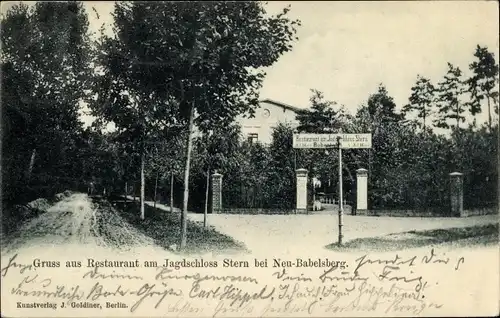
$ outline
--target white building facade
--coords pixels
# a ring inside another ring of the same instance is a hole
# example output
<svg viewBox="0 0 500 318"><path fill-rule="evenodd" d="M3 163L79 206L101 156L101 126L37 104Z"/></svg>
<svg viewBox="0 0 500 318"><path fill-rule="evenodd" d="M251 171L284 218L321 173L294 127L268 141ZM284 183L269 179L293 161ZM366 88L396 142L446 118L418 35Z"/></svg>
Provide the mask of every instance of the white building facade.
<svg viewBox="0 0 500 318"><path fill-rule="evenodd" d="M272 139L273 128L278 126L279 123L289 124L292 128L296 128L299 124L296 118L297 112L301 110L300 108L269 99L264 99L259 102L260 107L256 108L255 113L253 118L246 118L240 115L237 119L241 126L242 133L244 138L253 142L259 141L263 144L269 144Z"/></svg>

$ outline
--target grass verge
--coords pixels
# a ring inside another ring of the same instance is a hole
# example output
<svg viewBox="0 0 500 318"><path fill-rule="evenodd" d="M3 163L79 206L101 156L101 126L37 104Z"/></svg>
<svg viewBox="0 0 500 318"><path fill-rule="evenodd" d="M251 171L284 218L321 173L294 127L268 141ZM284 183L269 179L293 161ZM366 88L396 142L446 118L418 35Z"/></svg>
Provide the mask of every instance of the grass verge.
<svg viewBox="0 0 500 318"><path fill-rule="evenodd" d="M440 244L450 244L454 247L463 247L495 245L499 243L499 223L485 225L457 228L439 229L420 231L413 231L390 234L385 236L364 238L359 238L346 242L343 246L339 247L337 243L332 243L325 248L338 251L394 251Z"/></svg>
<svg viewBox="0 0 500 318"><path fill-rule="evenodd" d="M135 202L113 202L122 217L139 231L145 235L151 237L157 245L170 250L172 245L179 245L180 231L180 213L171 213L145 205L145 220L140 220L140 208L139 203ZM194 222L188 219L187 222L187 244L185 249L181 254L190 254L211 252L215 254L229 254L247 252L245 245L224 234L217 232L212 226L206 229L198 222Z"/></svg>

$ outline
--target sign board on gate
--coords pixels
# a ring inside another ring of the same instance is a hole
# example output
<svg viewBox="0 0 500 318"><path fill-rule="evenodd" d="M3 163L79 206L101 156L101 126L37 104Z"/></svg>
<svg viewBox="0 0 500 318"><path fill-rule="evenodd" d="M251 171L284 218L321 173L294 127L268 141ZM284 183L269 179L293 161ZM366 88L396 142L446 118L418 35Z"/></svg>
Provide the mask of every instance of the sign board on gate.
<svg viewBox="0 0 500 318"><path fill-rule="evenodd" d="M367 134L293 134L293 148L304 149L312 149L337 148L338 144L337 141L337 137L340 136L341 138L341 149L364 148L371 148L372 144L372 137L371 132Z"/></svg>
<svg viewBox="0 0 500 318"><path fill-rule="evenodd" d="M371 148L372 146L372 136L369 132L369 134L342 134L341 144L341 148L345 149L360 148Z"/></svg>

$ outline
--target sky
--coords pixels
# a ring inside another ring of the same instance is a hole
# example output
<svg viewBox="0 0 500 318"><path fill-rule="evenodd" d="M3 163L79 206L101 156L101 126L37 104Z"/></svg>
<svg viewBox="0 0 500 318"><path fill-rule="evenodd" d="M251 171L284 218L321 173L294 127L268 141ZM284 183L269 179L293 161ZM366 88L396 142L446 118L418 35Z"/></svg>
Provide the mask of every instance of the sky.
<svg viewBox="0 0 500 318"><path fill-rule="evenodd" d="M466 74L477 44L488 47L495 55L497 62L499 56L498 17L498 5L496 1L397 1L385 2L379 1L319 2L313 1L271 2L266 6L269 13L276 13L289 4L291 5L290 17L300 19L302 24L297 33L299 40L295 42L293 50L284 54L274 65L266 69L267 74L260 95L262 99L269 98L303 108L309 106L310 88L322 91L328 99L344 105L352 113L383 83L399 108L408 102L410 91L418 74L429 78L435 83L441 80L446 72L448 62L460 67ZM91 30L97 31L103 23L110 24L112 20L111 14L114 2L96 2L90 1L86 4ZM479 117L480 122L487 118L486 109ZM99 15L99 19L92 8L93 6Z"/></svg>
<svg viewBox="0 0 500 318"><path fill-rule="evenodd" d="M399 108L407 103L410 92L418 74L428 77L435 82L440 81L447 70L448 61L467 71L477 44L484 45L493 50L498 62L498 8L496 2L454 1L429 2L425 1L411 2L354 2L292 2L291 15L302 20L302 27L298 33L299 39L292 52L286 54L269 70L261 95L302 107L308 104L311 88L323 91L326 98L345 105L352 113L368 98L369 94L376 92L378 85L383 82ZM280 7L282 3L272 3L272 7Z"/></svg>

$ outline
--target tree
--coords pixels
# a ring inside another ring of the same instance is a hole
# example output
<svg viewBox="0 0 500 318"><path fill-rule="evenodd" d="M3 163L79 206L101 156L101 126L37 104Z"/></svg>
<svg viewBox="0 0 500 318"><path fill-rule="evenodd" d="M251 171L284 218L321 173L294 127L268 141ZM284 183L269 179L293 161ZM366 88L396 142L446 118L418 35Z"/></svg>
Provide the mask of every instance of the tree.
<svg viewBox="0 0 500 318"><path fill-rule="evenodd" d="M311 107L307 109L300 111L297 116L299 123L296 131L307 133L335 133L340 131L344 123L345 115L342 108L338 107L336 102L325 100L323 93L313 89L310 99ZM293 154L297 158L296 160L302 167L306 167L309 172L309 182L313 195L310 199L314 199L314 187L312 184L313 178L319 178L325 185L327 180L333 177L335 168L338 164L337 156L334 156L331 151L323 149L302 149L297 151ZM333 109L335 105L339 109Z"/></svg>
<svg viewBox="0 0 500 318"><path fill-rule="evenodd" d="M470 128L452 132L451 139L453 146L451 149L452 153L451 168L455 171L459 171L464 173L464 206L477 208L497 204L498 199L496 197L497 191L495 191L498 184L498 162L495 154L498 150L491 146L498 144L498 125L493 126L493 130L489 129L488 122L474 129Z"/></svg>
<svg viewBox="0 0 500 318"><path fill-rule="evenodd" d="M152 142L156 141L159 134L166 138L170 137L168 130L172 126L169 115L172 103L164 102L156 98L147 96L136 87L126 83L123 79L125 75L119 73L127 70L113 70L109 64L102 63L106 68L105 75L97 82L96 91L101 95L108 94L96 100L91 106L94 115L107 122L113 122L117 129L121 142L128 144L131 151L139 156L140 160L140 182L141 186L140 197L140 215L141 219L145 219L145 210L144 206L145 194L145 173L146 155L152 146ZM115 80L108 80L107 76L111 76ZM163 116L157 116L160 112ZM108 90L103 92L103 89ZM103 85L100 84L104 81Z"/></svg>
<svg viewBox="0 0 500 318"><path fill-rule="evenodd" d="M365 105L362 105L358 110L354 120L358 125L364 128L364 132L372 132L372 147L367 153L363 150L352 151L354 152L360 163L368 161L369 179L369 184L373 184L373 180L378 180L383 174L382 167L392 167L398 163L393 160L395 149L393 136L404 124L404 116L396 112L396 105L393 98L389 93L384 85L380 84L378 87L377 92L370 95Z"/></svg>
<svg viewBox="0 0 500 318"><path fill-rule="evenodd" d="M178 155L184 153L183 147L186 133L185 129L181 129L169 129L168 132L169 136L159 135L153 138L152 137L150 152L148 156L148 174L157 177L158 181L167 181L169 192L168 194L170 207L170 212L173 212L174 183L174 179L178 178L182 173L180 168L184 158Z"/></svg>
<svg viewBox="0 0 500 318"><path fill-rule="evenodd" d="M370 171L371 169L373 152L378 153L379 157L383 157L387 159L391 157L391 147L384 138L394 129L401 124L404 117L400 114L396 112L396 105L393 98L389 94L386 88L383 84L380 84L376 93L370 95L367 101L365 110L360 110L360 113L365 112L368 118L370 125L370 130L372 133L373 143L374 145L373 150L370 150ZM375 150L379 146L385 148L386 151L381 151L382 149Z"/></svg>
<svg viewBox="0 0 500 318"><path fill-rule="evenodd" d="M4 190L21 193L25 191L16 189L17 186L25 187L36 182L42 168L46 178L75 178L79 172L74 169L74 157L78 151L77 143L82 132L82 125L78 116L79 103L86 95L85 88L90 78L90 61L92 57L88 29L88 18L81 2L39 2L32 6L22 4L13 6L6 14L1 23L2 51L1 55L2 79L3 122L2 131L4 154L2 158Z"/></svg>
<svg viewBox="0 0 500 318"><path fill-rule="evenodd" d="M181 175L180 167L183 159L179 154L184 152L183 150L184 143L182 142L185 138L186 133L184 128L172 128L167 130L168 136L161 134L156 136L152 136L150 143L150 148L147 156L148 158L146 171L149 178L155 178L154 201L156 206L156 197L158 184L159 182L168 181L169 185L169 192L170 211L173 212L174 177Z"/></svg>
<svg viewBox="0 0 500 318"><path fill-rule="evenodd" d="M435 90L434 86L429 79L421 76L417 74L417 80L415 85L411 88L412 92L411 96L409 98L409 103L403 107L402 112L404 115L410 112L417 112L417 117L422 119L422 124L421 126L425 131L426 127L426 120L432 113L432 104L435 98L434 96Z"/></svg>
<svg viewBox="0 0 500 318"><path fill-rule="evenodd" d="M377 92L369 96L367 103L367 110L370 116L379 123L394 122L398 122L403 119L403 115L396 113L396 105L393 98L389 94L386 88L383 84L379 84Z"/></svg>
<svg viewBox="0 0 500 318"><path fill-rule="evenodd" d="M173 100L178 106L177 118L188 127L187 131L184 182L184 199L181 217L181 228L180 249L186 246L187 215L189 192L189 175L193 142L192 135L195 124L203 133L215 124L226 125L233 121L236 116L247 111L251 113L258 104L258 93L264 74L261 68L272 65L282 54L290 50L298 22L289 20L285 14L290 10L286 7L282 13L275 16L267 16L262 4L257 2L117 2L114 9L116 37L121 41L115 41L113 61L120 66L121 74L126 69L127 86L135 86L146 96L155 95L164 100Z"/></svg>
<svg viewBox="0 0 500 318"><path fill-rule="evenodd" d="M235 156L238 150L240 139L240 127L236 123L228 126L216 126L211 130L195 140L193 167L195 172L205 176L206 179L205 186L204 227L207 227L208 199L210 180L210 174L215 171L224 172L239 164Z"/></svg>
<svg viewBox="0 0 500 318"><path fill-rule="evenodd" d="M281 207L292 208L294 207L295 199L295 192L291 191L295 185L295 170L300 167L301 162L297 163L297 155L296 151L301 151L298 149L293 149L293 136L294 130L290 125L281 123L273 129L272 136L272 141L269 147L270 155L272 159L269 164L270 164L271 175L268 183L273 185L271 189L273 198L277 205Z"/></svg>
<svg viewBox="0 0 500 318"><path fill-rule="evenodd" d="M269 148L259 142L250 142L245 140L240 142L237 148L231 155L235 164L225 165L221 171L224 176L223 190L224 206L232 208L270 208L274 207L273 193L269 191L272 186L269 182L269 178L271 167L270 163L271 161Z"/></svg>
<svg viewBox="0 0 500 318"><path fill-rule="evenodd" d="M456 121L455 129L460 129L460 123L465 121L463 114L465 111L465 105L462 101L462 96L465 91L464 84L462 77L462 72L459 67L455 67L452 63L448 63L448 70L443 81L439 82L438 87L438 95L437 99L438 113L438 118L435 122L436 126L442 128L449 128L450 126L447 121L451 119Z"/></svg>
<svg viewBox="0 0 500 318"><path fill-rule="evenodd" d="M332 108L338 104L336 102L325 100L323 93L315 89L311 89L312 96L310 98L311 108L300 110L297 114L296 120L300 123L296 130L300 132L317 133L323 133L329 131L334 131L339 129L339 115L337 111Z"/></svg>
<svg viewBox="0 0 500 318"><path fill-rule="evenodd" d="M494 54L488 51L488 47L482 47L478 45L474 55L477 60L471 63L469 67L473 72L473 74L467 81L468 86L471 97L469 104L471 114L474 115L481 111L481 101L486 98L488 110L488 126L491 131L492 129L492 122L491 101L495 104L495 112L498 113L498 90L495 90L496 86L497 88L499 67L495 60Z"/></svg>
<svg viewBox="0 0 500 318"><path fill-rule="evenodd" d="M147 17L153 18L154 14L149 14L147 9L151 6L147 3L135 4L120 2L115 5L114 20L115 33L113 37L101 35L102 40L97 43L99 53L98 64L101 69L95 80L94 91L98 97L89 105L97 119L106 122L113 122L125 142L131 143L134 150L140 156L140 182L141 186L140 203L140 217L144 220L145 174L146 154L161 135L167 140L172 136L168 130L181 128L185 125L178 120L179 103L170 96L161 96L154 91L154 82L145 81L151 74L151 69L142 66L141 61L137 62L138 57L144 56L147 46L152 44L138 39L137 33L127 31L131 23L142 29L146 27Z"/></svg>

